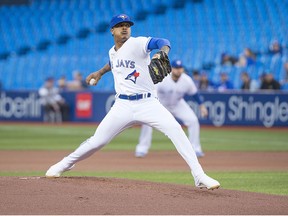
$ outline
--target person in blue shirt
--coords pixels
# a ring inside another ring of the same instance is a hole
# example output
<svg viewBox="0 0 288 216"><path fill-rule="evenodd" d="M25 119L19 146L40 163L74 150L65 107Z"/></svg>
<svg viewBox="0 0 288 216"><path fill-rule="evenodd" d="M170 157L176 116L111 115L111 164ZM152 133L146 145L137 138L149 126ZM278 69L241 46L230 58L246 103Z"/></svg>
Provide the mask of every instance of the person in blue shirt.
<svg viewBox="0 0 288 216"><path fill-rule="evenodd" d="M222 92L223 91L230 90L234 88L233 85L233 84L229 79L229 77L227 73L225 72L221 72L220 75L220 81L217 85L216 88L217 86L217 90Z"/></svg>

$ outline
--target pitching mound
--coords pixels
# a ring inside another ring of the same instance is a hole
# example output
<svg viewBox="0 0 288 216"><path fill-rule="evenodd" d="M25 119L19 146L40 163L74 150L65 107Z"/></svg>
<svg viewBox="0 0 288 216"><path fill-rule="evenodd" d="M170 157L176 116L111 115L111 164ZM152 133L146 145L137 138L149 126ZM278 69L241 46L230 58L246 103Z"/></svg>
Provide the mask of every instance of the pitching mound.
<svg viewBox="0 0 288 216"><path fill-rule="evenodd" d="M288 210L288 206L287 197L227 190L221 189L210 191L189 186L170 184L164 184L113 178L79 177L65 177L54 179L49 179L42 177L0 177L1 192L0 192L1 214L30 214L37 215L60 214L81 215L90 214L97 215L116 214L120 215L137 214L174 214L172 215L181 214L219 214L244 214L248 215L257 214L287 214Z"/></svg>

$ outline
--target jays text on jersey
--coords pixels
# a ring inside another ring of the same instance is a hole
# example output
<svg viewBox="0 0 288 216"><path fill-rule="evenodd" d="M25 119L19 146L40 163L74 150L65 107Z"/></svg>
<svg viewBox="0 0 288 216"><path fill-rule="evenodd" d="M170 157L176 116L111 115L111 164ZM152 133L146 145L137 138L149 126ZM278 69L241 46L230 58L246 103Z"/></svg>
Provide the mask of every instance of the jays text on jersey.
<svg viewBox="0 0 288 216"><path fill-rule="evenodd" d="M148 44L151 38L149 37L130 37L123 45L123 46L115 52L114 46L110 49L109 54L111 70L113 74L114 78L115 89L117 94L122 94L129 95L145 93L149 92L156 95L155 85L153 83L148 70L148 66L150 62L150 50L148 50ZM137 47L137 50L132 48Z"/></svg>

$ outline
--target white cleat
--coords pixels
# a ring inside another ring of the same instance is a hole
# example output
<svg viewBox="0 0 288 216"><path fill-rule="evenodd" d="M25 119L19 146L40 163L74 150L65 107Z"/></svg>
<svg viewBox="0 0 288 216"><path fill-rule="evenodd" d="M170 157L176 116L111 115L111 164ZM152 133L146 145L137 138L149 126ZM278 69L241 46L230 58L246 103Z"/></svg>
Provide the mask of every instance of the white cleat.
<svg viewBox="0 0 288 216"><path fill-rule="evenodd" d="M210 177L205 174L204 174L198 178L197 179L195 183L196 187L199 187L200 189L205 188L209 189L207 190L211 190L218 189L220 187L220 183L216 180L214 180L214 179Z"/></svg>
<svg viewBox="0 0 288 216"><path fill-rule="evenodd" d="M205 155L202 151L200 152L196 152L196 156L199 158L206 156Z"/></svg>
<svg viewBox="0 0 288 216"><path fill-rule="evenodd" d="M75 165L76 164L70 165L72 166L63 165L63 162L61 161L57 163L49 168L46 173L45 176L49 178L57 178L61 176L63 172L71 170Z"/></svg>
<svg viewBox="0 0 288 216"><path fill-rule="evenodd" d="M135 155L135 157L140 158L144 158L145 157L147 153L140 152L136 152Z"/></svg>

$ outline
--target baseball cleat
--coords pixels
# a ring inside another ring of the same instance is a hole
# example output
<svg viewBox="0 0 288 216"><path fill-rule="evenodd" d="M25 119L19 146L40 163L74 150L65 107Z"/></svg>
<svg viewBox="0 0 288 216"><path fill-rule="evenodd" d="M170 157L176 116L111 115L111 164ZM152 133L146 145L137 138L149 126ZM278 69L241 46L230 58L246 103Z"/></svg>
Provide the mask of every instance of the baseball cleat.
<svg viewBox="0 0 288 216"><path fill-rule="evenodd" d="M196 152L196 156L199 157L197 158L204 157L205 154L201 151L202 152Z"/></svg>
<svg viewBox="0 0 288 216"><path fill-rule="evenodd" d="M214 180L214 179L210 177L205 174L203 175L197 179L195 183L196 187L199 187L200 189L205 188L209 189L207 190L211 190L218 189L220 187L220 183L216 180Z"/></svg>
<svg viewBox="0 0 288 216"><path fill-rule="evenodd" d="M140 152L136 152L135 155L135 157L140 158L144 158L146 155L146 153Z"/></svg>
<svg viewBox="0 0 288 216"><path fill-rule="evenodd" d="M45 176L49 178L57 178L61 176L63 172L71 170L75 165L74 163L72 166L63 166L63 164L61 164L61 161L57 163L49 168L46 173Z"/></svg>

